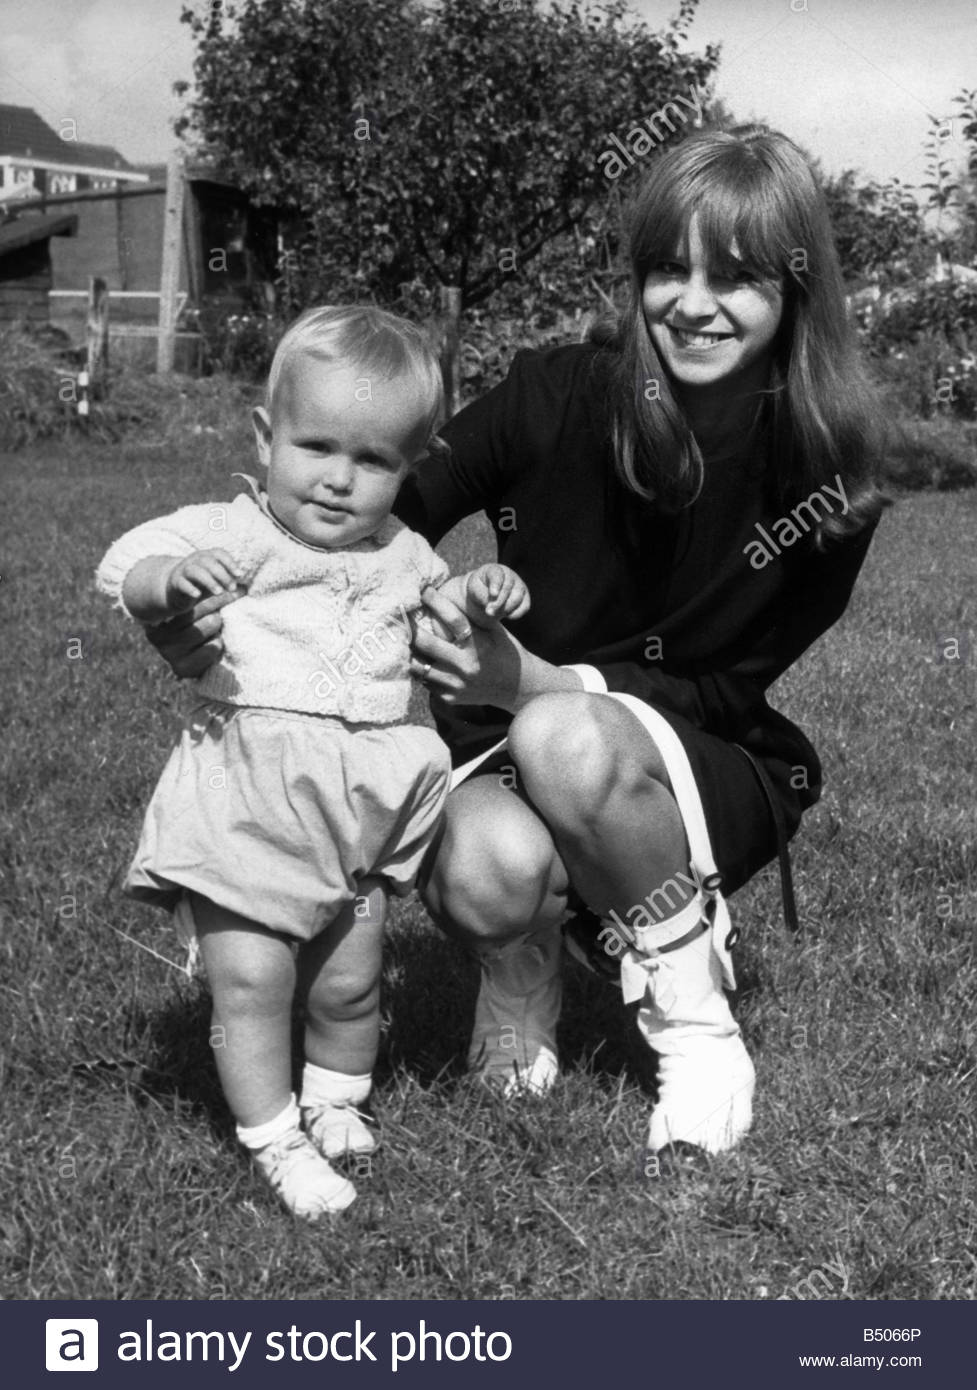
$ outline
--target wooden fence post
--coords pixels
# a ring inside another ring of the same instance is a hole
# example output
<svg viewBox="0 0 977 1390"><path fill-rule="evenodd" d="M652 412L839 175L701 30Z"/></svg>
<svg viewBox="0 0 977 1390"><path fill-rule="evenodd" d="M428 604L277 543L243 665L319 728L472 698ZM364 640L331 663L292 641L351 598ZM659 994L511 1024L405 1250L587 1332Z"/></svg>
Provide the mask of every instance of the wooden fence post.
<svg viewBox="0 0 977 1390"><path fill-rule="evenodd" d="M182 233L185 184L182 158L179 152L174 152L169 159L167 171L160 295L157 360L157 372L163 374L172 372L174 363L177 310L183 240Z"/></svg>
<svg viewBox="0 0 977 1390"><path fill-rule="evenodd" d="M460 348L461 288L456 286L442 285L440 289L441 331L441 366L444 385L446 409L448 418L456 414L460 406Z"/></svg>
<svg viewBox="0 0 977 1390"><path fill-rule="evenodd" d="M106 280L100 277L92 277L89 282L89 291L86 324L86 365L88 376L88 387L91 399L99 399L108 395L109 329L109 294Z"/></svg>

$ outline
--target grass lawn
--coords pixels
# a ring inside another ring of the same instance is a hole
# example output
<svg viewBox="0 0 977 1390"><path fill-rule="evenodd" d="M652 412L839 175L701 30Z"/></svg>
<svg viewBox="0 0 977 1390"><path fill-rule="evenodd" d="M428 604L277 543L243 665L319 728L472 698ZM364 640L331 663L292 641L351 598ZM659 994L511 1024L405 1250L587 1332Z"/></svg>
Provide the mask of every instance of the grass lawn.
<svg viewBox="0 0 977 1390"><path fill-rule="evenodd" d="M827 790L795 845L802 937L789 940L780 921L776 875L770 869L732 901L741 926L739 1014L759 1072L756 1127L745 1145L704 1175L662 1180L646 1168L642 1145L650 1102L643 1062L613 990L574 973L560 1039L566 1074L549 1098L506 1107L464 1076L461 1063L476 985L473 966L435 931L415 899L396 910L385 968L384 1033L375 1100L384 1142L352 1210L335 1223L306 1228L280 1212L235 1145L208 1049L206 989L120 934L179 961L169 919L118 894L145 804L173 737L182 692L144 642L93 593L92 570L108 542L131 524L184 502L228 495L227 474L251 462L248 441L204 433L188 444L151 448L51 444L1 459L7 530L0 589L5 664L2 815L0 1296L11 1298L961 1298L977 1297L977 1233L975 1020L977 920L977 492L917 495L887 515L847 618L780 683L774 701L803 724L824 756ZM448 538L447 559L460 567L482 552L486 533L472 524Z"/></svg>

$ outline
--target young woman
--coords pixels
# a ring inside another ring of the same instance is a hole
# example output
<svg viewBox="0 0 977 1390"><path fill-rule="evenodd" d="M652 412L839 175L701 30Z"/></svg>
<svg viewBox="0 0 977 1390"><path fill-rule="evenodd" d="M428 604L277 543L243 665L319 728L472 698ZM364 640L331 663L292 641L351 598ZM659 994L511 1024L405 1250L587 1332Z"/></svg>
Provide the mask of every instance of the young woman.
<svg viewBox="0 0 977 1390"><path fill-rule="evenodd" d="M554 1080L563 946L559 927L569 909L578 913L567 940L586 945L612 967L659 1062L659 1090L647 1141L656 1150L684 1142L714 1153L735 1145L752 1123L753 1068L723 991L733 983L729 952L734 940L725 899L779 853L821 791L819 759L804 734L768 705L765 691L844 611L883 504L876 480L880 424L855 353L826 206L806 159L784 135L751 129L696 134L657 158L631 209L626 235L632 276L628 304L614 332L591 343L517 356L505 381L443 429L451 457L426 462L403 486L396 509L401 518L434 543L463 516L484 509L495 527L500 559L523 577L534 599L531 614L507 627L481 628L432 591L426 601L444 628L416 635L415 670L426 682L456 769L443 824L422 871L424 899L438 924L478 952L484 967L469 1061L486 1074L533 1090ZM158 643L180 674L194 673L219 648L219 614L199 612Z"/></svg>

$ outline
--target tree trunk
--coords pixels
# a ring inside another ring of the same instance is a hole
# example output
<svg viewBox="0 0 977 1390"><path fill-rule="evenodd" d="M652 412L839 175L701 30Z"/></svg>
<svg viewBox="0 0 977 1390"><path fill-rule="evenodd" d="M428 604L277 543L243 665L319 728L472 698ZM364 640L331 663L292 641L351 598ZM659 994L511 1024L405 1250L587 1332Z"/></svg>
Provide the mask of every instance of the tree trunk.
<svg viewBox="0 0 977 1390"><path fill-rule="evenodd" d="M446 408L448 419L456 414L460 406L460 331L462 296L460 287L442 285L440 291L441 327L441 366L444 385Z"/></svg>

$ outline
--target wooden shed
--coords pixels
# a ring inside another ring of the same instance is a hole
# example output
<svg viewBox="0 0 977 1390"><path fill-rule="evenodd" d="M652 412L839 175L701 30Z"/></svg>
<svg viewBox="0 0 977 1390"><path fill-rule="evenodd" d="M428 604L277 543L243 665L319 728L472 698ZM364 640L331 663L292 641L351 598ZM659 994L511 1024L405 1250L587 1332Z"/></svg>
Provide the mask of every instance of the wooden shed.
<svg viewBox="0 0 977 1390"><path fill-rule="evenodd" d="M0 324L21 321L37 324L49 323L49 294L53 283L50 241L52 237L75 236L79 220L76 215L42 216L24 214L0 225Z"/></svg>

